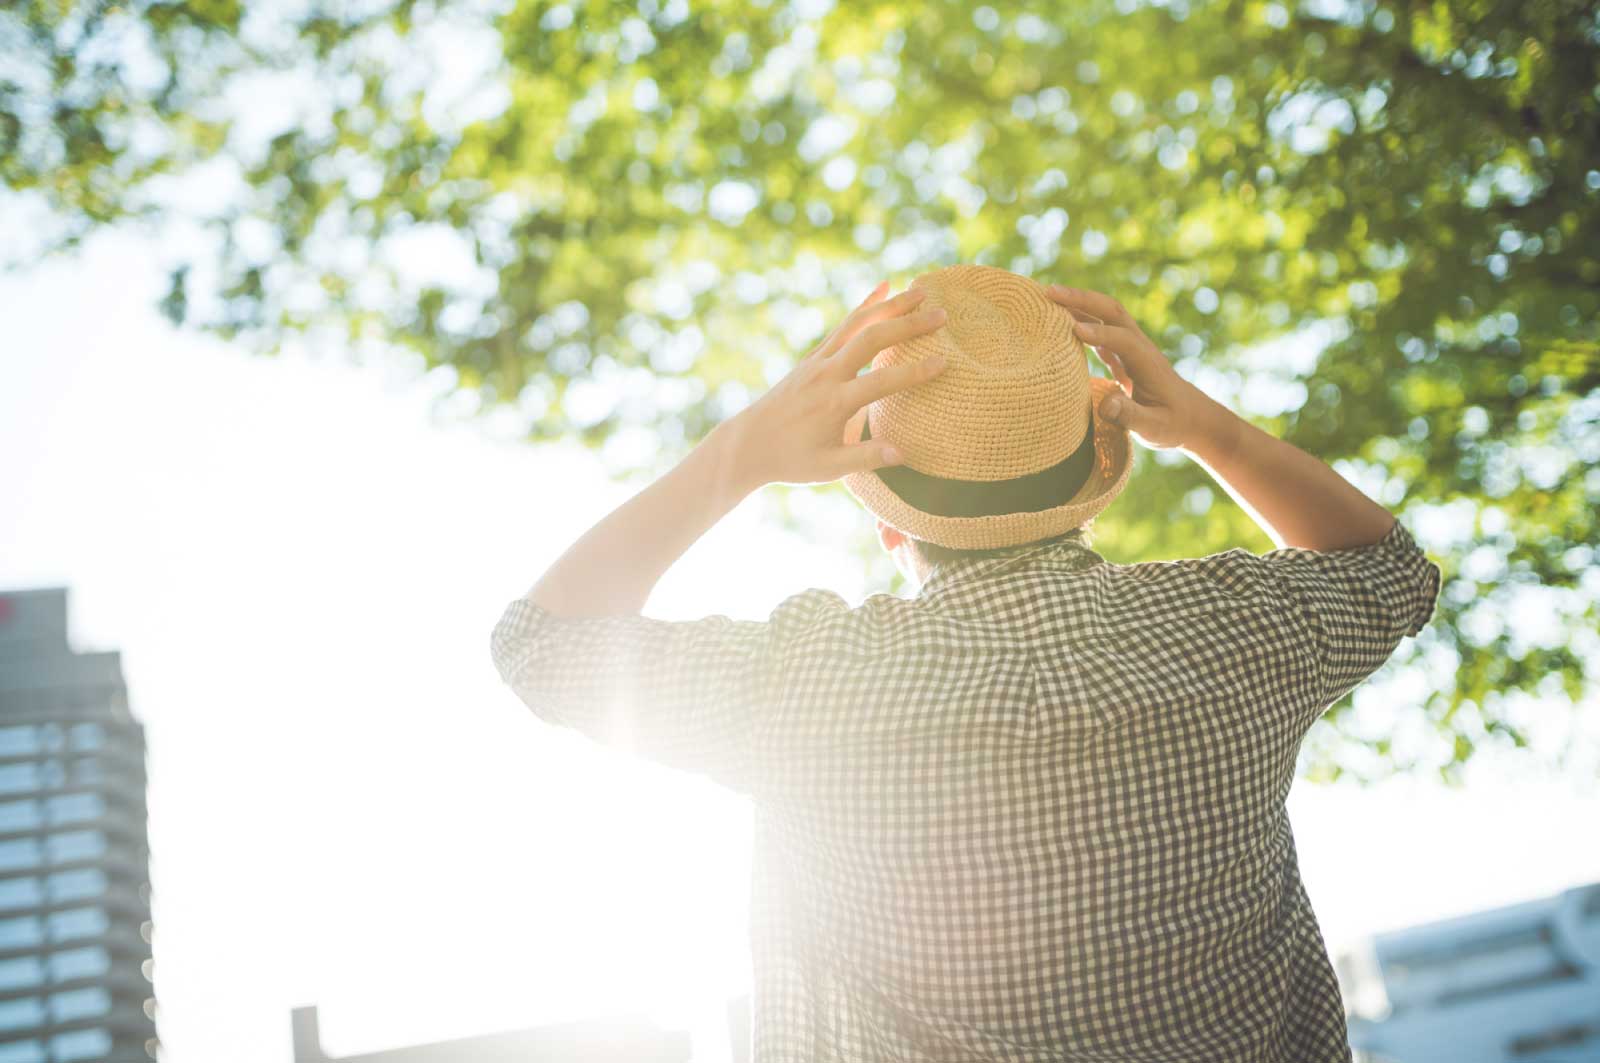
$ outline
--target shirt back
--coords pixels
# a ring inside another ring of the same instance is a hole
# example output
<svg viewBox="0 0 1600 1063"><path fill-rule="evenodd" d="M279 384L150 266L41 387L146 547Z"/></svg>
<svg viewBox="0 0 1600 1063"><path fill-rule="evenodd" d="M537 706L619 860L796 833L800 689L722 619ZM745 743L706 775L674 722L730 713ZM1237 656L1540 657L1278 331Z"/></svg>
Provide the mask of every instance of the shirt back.
<svg viewBox="0 0 1600 1063"><path fill-rule="evenodd" d="M1441 575L1398 522L1378 543L1346 551L1228 551L1194 559L1119 565L1072 541L940 566L913 599L879 593L853 608L832 591L808 590L782 601L767 621L554 616L527 597L510 602L490 638L500 675L538 716L745 792L756 806L751 905L753 1063L908 1063L963 1060L1026 1063L1320 1063L1350 1060L1340 993L1299 873L1285 805L1302 736L1323 711L1374 671L1431 617Z"/></svg>
<svg viewBox="0 0 1600 1063"><path fill-rule="evenodd" d="M1199 559L1116 566L1076 543L940 567L915 599L876 594L854 609L829 592L810 592L810 616L786 647L780 690L754 737L758 817L756 907L755 1061L826 1060L1263 1060L1303 1062L1350 1059L1338 986L1300 879L1285 804L1301 739L1320 713L1375 669L1431 616L1439 574L1398 523L1379 544L1341 552L1233 550Z"/></svg>

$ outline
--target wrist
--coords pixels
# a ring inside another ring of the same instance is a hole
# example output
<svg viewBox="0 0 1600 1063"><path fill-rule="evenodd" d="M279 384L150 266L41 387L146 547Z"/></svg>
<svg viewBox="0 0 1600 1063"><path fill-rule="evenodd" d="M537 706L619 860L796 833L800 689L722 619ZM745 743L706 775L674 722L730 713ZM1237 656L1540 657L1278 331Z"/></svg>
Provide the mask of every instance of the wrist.
<svg viewBox="0 0 1600 1063"><path fill-rule="evenodd" d="M748 444L741 418L738 414L714 427L698 449L705 451L710 460L710 470L715 496L726 501L730 508L748 495L764 486L768 481L754 465L752 460L753 450Z"/></svg>
<svg viewBox="0 0 1600 1063"><path fill-rule="evenodd" d="M1225 406L1197 390L1198 402L1192 438L1183 444L1182 450L1210 465L1226 461L1235 453L1245 423L1239 416Z"/></svg>

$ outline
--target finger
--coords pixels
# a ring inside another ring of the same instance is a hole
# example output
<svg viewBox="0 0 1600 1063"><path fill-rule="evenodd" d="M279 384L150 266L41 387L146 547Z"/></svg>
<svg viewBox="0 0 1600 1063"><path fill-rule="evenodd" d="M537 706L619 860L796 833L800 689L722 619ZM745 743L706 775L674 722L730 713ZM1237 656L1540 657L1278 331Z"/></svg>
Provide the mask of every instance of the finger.
<svg viewBox="0 0 1600 1063"><path fill-rule="evenodd" d="M1136 371L1149 363L1152 357L1165 359L1146 336L1135 330L1109 324L1101 325L1080 321L1074 327L1075 334L1082 340L1100 350L1108 350L1121 358L1125 366L1130 366Z"/></svg>
<svg viewBox="0 0 1600 1063"><path fill-rule="evenodd" d="M848 316L820 348L821 357L830 357L850 342L853 337L872 322L908 312L916 307L926 297L926 289L911 288L887 300L881 299L865 304Z"/></svg>
<svg viewBox="0 0 1600 1063"><path fill-rule="evenodd" d="M858 306L857 309L870 305L882 298L889 288L889 280L883 280L871 290Z"/></svg>
<svg viewBox="0 0 1600 1063"><path fill-rule="evenodd" d="M842 370L853 376L874 358L878 352L908 340L934 331L946 322L946 313L941 307L914 313L905 313L876 322L865 327L841 349L836 359Z"/></svg>
<svg viewBox="0 0 1600 1063"><path fill-rule="evenodd" d="M1084 309L1105 322L1126 327L1137 327L1128 311L1115 298L1100 292L1086 289L1070 288L1060 285L1049 285L1046 290L1048 297L1071 310L1079 308Z"/></svg>
<svg viewBox="0 0 1600 1063"><path fill-rule="evenodd" d="M836 350L838 345L835 341L852 317L881 300L888 289L890 283L886 280L879 283L856 307L807 354L804 358L826 357L825 351Z"/></svg>
<svg viewBox="0 0 1600 1063"><path fill-rule="evenodd" d="M1141 405L1125 395L1113 393L1101 400L1096 411L1097 415L1104 420L1152 440L1164 439L1170 423L1170 413L1165 408Z"/></svg>
<svg viewBox="0 0 1600 1063"><path fill-rule="evenodd" d="M868 409L864 406L859 409L847 420L840 442L844 444L852 444L862 439L863 423L867 415Z"/></svg>
<svg viewBox="0 0 1600 1063"><path fill-rule="evenodd" d="M1111 372L1115 380L1122 386L1124 390L1130 393L1134 390L1134 384L1121 358L1109 350L1086 345L1086 349L1094 353L1095 357Z"/></svg>
<svg viewBox="0 0 1600 1063"><path fill-rule="evenodd" d="M909 388L933 378L945 368L945 358L941 355L919 359L915 362L874 370L855 378L841 389L849 409L859 409L889 394Z"/></svg>
<svg viewBox="0 0 1600 1063"><path fill-rule="evenodd" d="M828 456L827 465L834 479L856 472L863 472L904 463L903 455L893 445L877 439L835 448Z"/></svg>

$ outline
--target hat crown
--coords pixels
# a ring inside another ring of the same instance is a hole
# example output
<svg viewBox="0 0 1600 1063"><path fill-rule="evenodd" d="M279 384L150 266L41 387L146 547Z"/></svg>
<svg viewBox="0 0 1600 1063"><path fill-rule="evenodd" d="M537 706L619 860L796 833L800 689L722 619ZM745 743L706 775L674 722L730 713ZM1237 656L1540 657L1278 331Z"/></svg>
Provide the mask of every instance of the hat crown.
<svg viewBox="0 0 1600 1063"><path fill-rule="evenodd" d="M1043 287L1029 279L990 267L958 264L919 277L912 285L927 292L926 307L941 307L948 313L945 328L929 340L951 361L961 361L991 374L1026 373L1037 367L1036 363L1083 349L1072 330L1073 315L1047 298ZM1071 373L1072 363L1066 359L1062 369Z"/></svg>
<svg viewBox="0 0 1600 1063"><path fill-rule="evenodd" d="M947 367L932 380L873 402L869 410L873 436L894 440L911 468L936 476L981 481L1007 480L1054 466L1077 449L1089 427L1090 394L1086 350L1073 332L1074 318L1031 279L992 267L964 264L943 268L917 278L911 287L927 290L926 306L946 309L946 326L881 352L873 363L878 369L943 354Z"/></svg>

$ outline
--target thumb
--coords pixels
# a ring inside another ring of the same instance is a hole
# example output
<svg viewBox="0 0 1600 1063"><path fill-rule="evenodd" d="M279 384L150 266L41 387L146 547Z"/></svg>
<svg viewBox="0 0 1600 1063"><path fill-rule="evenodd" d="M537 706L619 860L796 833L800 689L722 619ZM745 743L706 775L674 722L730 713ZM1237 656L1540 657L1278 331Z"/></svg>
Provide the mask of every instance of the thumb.
<svg viewBox="0 0 1600 1063"><path fill-rule="evenodd" d="M850 473L872 471L883 467L902 464L904 459L902 453L891 444L877 440L853 444L836 449L834 464L836 478Z"/></svg>
<svg viewBox="0 0 1600 1063"><path fill-rule="evenodd" d="M1166 420L1164 412L1156 408L1144 406L1121 394L1112 394L1103 400L1099 407L1099 415L1111 423L1135 432L1147 438L1158 436Z"/></svg>
<svg viewBox="0 0 1600 1063"><path fill-rule="evenodd" d="M1113 424L1119 424L1124 427L1128 427L1128 421L1136 415L1132 409L1136 403L1130 402L1120 391L1114 394L1106 395L1106 399L1102 399L1099 408L1099 414Z"/></svg>

